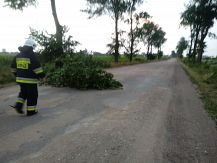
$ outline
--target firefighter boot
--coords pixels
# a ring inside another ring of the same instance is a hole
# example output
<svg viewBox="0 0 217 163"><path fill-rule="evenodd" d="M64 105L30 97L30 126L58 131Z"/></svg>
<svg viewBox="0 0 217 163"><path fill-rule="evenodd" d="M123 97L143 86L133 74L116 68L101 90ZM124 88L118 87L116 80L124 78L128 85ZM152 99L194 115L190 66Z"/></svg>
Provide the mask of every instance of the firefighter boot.
<svg viewBox="0 0 217 163"><path fill-rule="evenodd" d="M36 106L27 106L27 114L25 115L30 116L37 114L38 112L38 108L37 110Z"/></svg>
<svg viewBox="0 0 217 163"><path fill-rule="evenodd" d="M24 112L22 108L23 108L23 104L21 103L16 103L15 105L11 105L9 106L15 109L17 113L22 114L24 114Z"/></svg>
<svg viewBox="0 0 217 163"><path fill-rule="evenodd" d="M37 111L27 111L27 116L31 116L37 114L39 112Z"/></svg>

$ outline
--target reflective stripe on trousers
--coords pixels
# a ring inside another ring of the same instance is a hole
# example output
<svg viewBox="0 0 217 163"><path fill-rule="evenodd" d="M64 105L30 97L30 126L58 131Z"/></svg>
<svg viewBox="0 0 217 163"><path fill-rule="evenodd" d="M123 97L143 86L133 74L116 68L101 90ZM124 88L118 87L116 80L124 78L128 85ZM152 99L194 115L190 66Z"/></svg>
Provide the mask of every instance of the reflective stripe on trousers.
<svg viewBox="0 0 217 163"><path fill-rule="evenodd" d="M27 111L36 111L39 110L35 107L37 106L27 106Z"/></svg>
<svg viewBox="0 0 217 163"><path fill-rule="evenodd" d="M38 79L32 78L26 78L20 77L16 77L16 82L20 83L33 84L37 84L38 83Z"/></svg>
<svg viewBox="0 0 217 163"><path fill-rule="evenodd" d="M24 104L25 100L22 98L18 97L16 101L16 103L19 103Z"/></svg>

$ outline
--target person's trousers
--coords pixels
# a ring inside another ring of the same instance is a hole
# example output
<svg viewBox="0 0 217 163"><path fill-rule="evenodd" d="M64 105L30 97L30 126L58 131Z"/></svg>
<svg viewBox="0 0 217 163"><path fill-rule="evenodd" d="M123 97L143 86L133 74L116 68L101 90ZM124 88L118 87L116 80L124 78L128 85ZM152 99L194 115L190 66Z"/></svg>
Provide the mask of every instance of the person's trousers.
<svg viewBox="0 0 217 163"><path fill-rule="evenodd" d="M37 110L38 91L37 84L31 84L19 83L20 87L20 91L18 97L18 99L17 99L15 107L19 109L22 109L24 104L25 104L26 99L27 101L27 112L36 112Z"/></svg>

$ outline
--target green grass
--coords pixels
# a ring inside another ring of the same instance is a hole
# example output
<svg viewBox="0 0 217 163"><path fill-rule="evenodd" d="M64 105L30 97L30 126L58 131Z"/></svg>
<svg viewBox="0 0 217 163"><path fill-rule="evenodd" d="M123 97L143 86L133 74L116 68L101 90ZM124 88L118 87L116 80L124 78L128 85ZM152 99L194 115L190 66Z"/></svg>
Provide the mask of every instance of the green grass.
<svg viewBox="0 0 217 163"><path fill-rule="evenodd" d="M10 83L14 81L14 76L11 72L10 67L11 61L12 63L13 56L9 55L0 55L0 85L2 86L4 84Z"/></svg>
<svg viewBox="0 0 217 163"><path fill-rule="evenodd" d="M125 56L121 55L119 58L119 62L117 63L115 63L114 58L112 55L106 55L104 56L93 56L94 59L97 60L103 61L108 63L109 65L110 63L110 67L119 67L123 66L132 65L136 64L150 62L148 61L147 61L146 57L142 56L138 56L134 57L132 62L129 62L129 59Z"/></svg>
<svg viewBox="0 0 217 163"><path fill-rule="evenodd" d="M205 61L203 63L199 64L194 64L186 60L182 60L181 64L194 83L196 83L197 84L201 94L203 102L204 102L204 106L207 111L211 117L215 120L215 121L217 125L217 74L217 69L215 68L216 62L217 64L217 59L212 59L212 61L210 60L209 62Z"/></svg>
<svg viewBox="0 0 217 163"><path fill-rule="evenodd" d="M110 66L104 68L115 67L123 66L123 64L127 64L128 60L125 56L120 56L119 59L119 63L115 63L114 58L112 55L104 55L99 56L93 56L93 60L105 62L109 64Z"/></svg>
<svg viewBox="0 0 217 163"><path fill-rule="evenodd" d="M107 62L110 63L114 61L114 57L110 55L107 55L103 56L93 56L93 60L94 59L101 61Z"/></svg>

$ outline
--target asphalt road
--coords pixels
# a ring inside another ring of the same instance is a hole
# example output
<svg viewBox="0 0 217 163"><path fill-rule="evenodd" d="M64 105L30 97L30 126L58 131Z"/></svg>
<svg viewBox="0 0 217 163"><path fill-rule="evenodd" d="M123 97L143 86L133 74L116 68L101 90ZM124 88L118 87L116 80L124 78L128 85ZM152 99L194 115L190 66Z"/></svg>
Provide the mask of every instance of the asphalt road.
<svg viewBox="0 0 217 163"><path fill-rule="evenodd" d="M35 116L29 117L18 115L13 109L9 108L9 104L13 104L16 99L18 87L14 86L0 89L0 163L51 163L55 162L68 163L155 163L169 163L199 163L217 163L217 131L214 123L205 111L196 89L178 63L173 59L167 61L110 69L108 71L113 73L116 79L120 80L123 84L125 88L118 90L106 90L100 91L94 90L82 91L66 88L39 87L39 114Z"/></svg>

